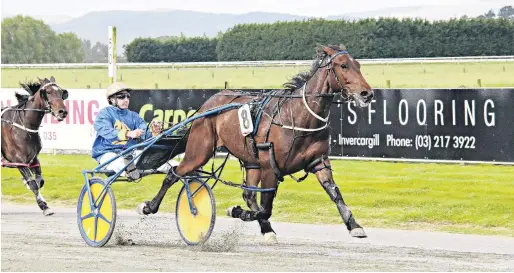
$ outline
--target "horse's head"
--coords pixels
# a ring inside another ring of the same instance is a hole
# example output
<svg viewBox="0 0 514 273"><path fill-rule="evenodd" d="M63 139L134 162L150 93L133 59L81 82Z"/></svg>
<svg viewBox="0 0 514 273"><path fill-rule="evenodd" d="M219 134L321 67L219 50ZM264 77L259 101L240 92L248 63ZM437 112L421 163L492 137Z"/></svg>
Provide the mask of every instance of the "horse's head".
<svg viewBox="0 0 514 273"><path fill-rule="evenodd" d="M328 58L324 65L328 71L328 81L330 89L335 93L340 92L343 97L347 100L355 102L358 106L363 107L367 106L371 101L374 95L374 92L361 73L359 62L353 58L343 46L339 47L335 46L327 46L322 49Z"/></svg>
<svg viewBox="0 0 514 273"><path fill-rule="evenodd" d="M38 78L41 85L38 91L40 97L46 106L46 110L50 112L60 121L64 120L67 116L68 112L64 103L64 100L68 98L68 91L58 86L55 81L55 79L53 76L49 79L40 79Z"/></svg>

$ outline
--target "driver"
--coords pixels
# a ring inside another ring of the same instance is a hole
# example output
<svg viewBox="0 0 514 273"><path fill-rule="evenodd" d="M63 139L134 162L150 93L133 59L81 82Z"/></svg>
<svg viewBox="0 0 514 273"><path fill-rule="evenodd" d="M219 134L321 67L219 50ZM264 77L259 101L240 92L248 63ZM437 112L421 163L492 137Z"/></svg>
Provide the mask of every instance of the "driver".
<svg viewBox="0 0 514 273"><path fill-rule="evenodd" d="M98 163L102 164L117 156L123 149L136 144L136 139L144 140L162 132L162 126L152 126L151 130L147 130L147 124L137 113L128 109L130 101L130 93L131 89L121 82L116 82L109 86L106 91L106 95L109 105L101 110L98 114L94 123L94 127L96 134L92 149L92 156ZM118 172L124 168L132 157L128 156L127 158L120 157L115 160L106 166L105 169ZM127 173L124 172L120 175L127 176L134 180L141 177L141 172L135 168L134 164L127 166ZM170 168L179 164L175 160L170 160L158 168L157 171L163 173L167 173ZM135 150L134 156L142 152Z"/></svg>

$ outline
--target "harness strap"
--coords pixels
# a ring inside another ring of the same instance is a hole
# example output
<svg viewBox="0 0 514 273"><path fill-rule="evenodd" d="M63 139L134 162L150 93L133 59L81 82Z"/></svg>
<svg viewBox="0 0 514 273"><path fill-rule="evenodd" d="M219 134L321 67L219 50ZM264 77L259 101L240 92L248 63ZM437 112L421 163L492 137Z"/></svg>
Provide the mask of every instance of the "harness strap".
<svg viewBox="0 0 514 273"><path fill-rule="evenodd" d="M1 161L1 165L7 167L27 167L31 168L38 167L41 165L38 163L34 164L20 163L16 163L5 161L3 158Z"/></svg>
<svg viewBox="0 0 514 273"><path fill-rule="evenodd" d="M2 122L5 122L11 124L16 127L29 132L34 133L38 133L38 130L35 130L27 128L24 126L14 122L5 119L1 119ZM3 116L4 113L8 111L25 111L29 110L36 111L43 111L45 110L37 109L15 109L11 107L7 107L0 112L0 117Z"/></svg>
<svg viewBox="0 0 514 273"><path fill-rule="evenodd" d="M323 155L318 158L314 160L305 168L305 172L315 173L326 168L330 169L331 171L331 165L328 165L324 163L324 159L328 158ZM319 167L316 168L316 164L317 165L322 162L323 162L323 166Z"/></svg>
<svg viewBox="0 0 514 273"><path fill-rule="evenodd" d="M324 162L325 157L323 155L320 157L315 159L305 167L304 171L305 173L302 177L298 178L294 177L293 175L289 175L291 178L297 182L301 182L306 179L309 174L309 173L313 173L313 174L326 168L331 169L331 165L329 165L323 164L323 166L316 168L316 164L317 166L320 162Z"/></svg>
<svg viewBox="0 0 514 273"><path fill-rule="evenodd" d="M8 120L2 119L0 120L3 122L5 122L10 124L16 127L26 131L29 132L34 133L38 133L39 130L35 130L27 128L24 126L14 122Z"/></svg>
<svg viewBox="0 0 514 273"><path fill-rule="evenodd" d="M261 167L258 163L256 164L245 164L244 167L246 169L260 169Z"/></svg>
<svg viewBox="0 0 514 273"><path fill-rule="evenodd" d="M272 142L267 142L269 143L256 144L257 148L261 150L269 150L270 156L270 164L272 168L275 175L280 182L283 182L284 180L283 176L281 174L275 159L273 144Z"/></svg>
<svg viewBox="0 0 514 273"><path fill-rule="evenodd" d="M292 126L282 125L282 128L300 131L310 132L314 132L323 130L328 127L328 122L330 115L330 111L327 116L327 117L324 118L318 115L311 109L307 103L305 95L306 83L305 83L302 89L302 100L306 108L312 116L313 116L317 119L325 123L325 125L321 127L312 129L311 128L307 128L295 127L293 122Z"/></svg>
<svg viewBox="0 0 514 273"><path fill-rule="evenodd" d="M260 121L262 114L264 111L265 106L268 104L272 97L270 96L268 96L260 103L259 108L256 117L254 129L252 133L252 135L255 135L257 132ZM275 92L271 93L274 94Z"/></svg>
<svg viewBox="0 0 514 273"><path fill-rule="evenodd" d="M258 153L253 135L250 134L245 137L248 139L248 140L251 151L256 159L258 159L259 158Z"/></svg>

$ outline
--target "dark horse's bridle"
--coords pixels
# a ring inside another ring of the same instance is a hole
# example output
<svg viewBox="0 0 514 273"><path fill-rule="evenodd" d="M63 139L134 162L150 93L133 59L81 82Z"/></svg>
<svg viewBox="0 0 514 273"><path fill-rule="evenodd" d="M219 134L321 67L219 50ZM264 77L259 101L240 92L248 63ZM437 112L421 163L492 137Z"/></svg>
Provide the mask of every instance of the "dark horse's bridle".
<svg viewBox="0 0 514 273"><path fill-rule="evenodd" d="M48 113L52 113L53 117L55 114L52 108L52 102L56 100L61 100L63 101L68 98L68 91L60 87L54 82L50 82L41 86L36 93L39 91L45 105L45 109L33 108L19 108L8 107L2 110L0 117L7 111L31 111ZM55 98L49 101L45 88L49 86L54 86L62 92L61 97ZM21 129L31 133L38 133L38 129L35 130L27 128L23 125L12 121L1 118L1 121L12 125L13 126ZM21 115L18 115L18 119L20 120L20 123L23 123L21 119L22 119ZM27 104L26 100L23 104ZM13 119L14 121L14 116Z"/></svg>
<svg viewBox="0 0 514 273"><path fill-rule="evenodd" d="M331 75L333 76L339 88L340 89L334 89L332 86L333 82L329 78L329 85L333 92L333 93L329 95L335 96L334 92L341 92L341 96L345 102L350 100L350 96L348 95L343 94L342 90L344 90L344 85L342 85L338 77L337 76L332 63L332 60L336 57L340 55L348 54L350 53L346 50L341 50L334 54L335 55L327 56L329 57L326 62L325 65L320 65L319 64L318 69L320 68L327 67L327 76L328 78L330 74ZM324 57L320 62L320 64L323 63ZM329 73L332 72L332 74Z"/></svg>
<svg viewBox="0 0 514 273"><path fill-rule="evenodd" d="M348 51L342 50L330 56L328 55L322 58L317 66L316 70L322 68L327 68L327 76L330 88L333 92L326 94L318 94L306 95L305 89L306 89L307 82L305 82L302 88L301 93L301 97L305 107L312 116L321 121L325 123L325 125L321 127L313 129L301 128L293 126L283 125L282 124L282 128L303 131L308 132L312 132L319 131L325 129L328 125L328 120L330 115L330 111L326 117L322 117L315 113L308 105L306 100L306 96L319 97L323 98L327 97L333 99L336 93L340 92L344 102L351 100L349 95L344 95L342 91L344 88L336 74L336 73L332 64L332 60L339 55L348 54ZM334 89L332 84L337 84L340 89ZM324 65L321 65L324 61L327 56L329 57Z"/></svg>

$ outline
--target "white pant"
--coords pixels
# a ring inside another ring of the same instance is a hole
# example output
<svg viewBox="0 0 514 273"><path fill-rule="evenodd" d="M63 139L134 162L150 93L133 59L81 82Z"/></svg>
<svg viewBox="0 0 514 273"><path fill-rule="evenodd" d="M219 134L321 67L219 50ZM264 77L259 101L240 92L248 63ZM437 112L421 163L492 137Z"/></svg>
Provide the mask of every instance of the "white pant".
<svg viewBox="0 0 514 273"><path fill-rule="evenodd" d="M126 164L123 157L119 157L103 168L106 170L110 170L116 172L116 173L125 168ZM179 162L171 159L165 163L156 170L161 173L167 173L173 167L179 165ZM99 160L99 163L102 164L119 155L113 152L109 152L102 155ZM134 157L141 154L142 150L136 150L132 153ZM134 164L138 163L139 157L134 161ZM121 176L126 176L126 172L122 172Z"/></svg>

